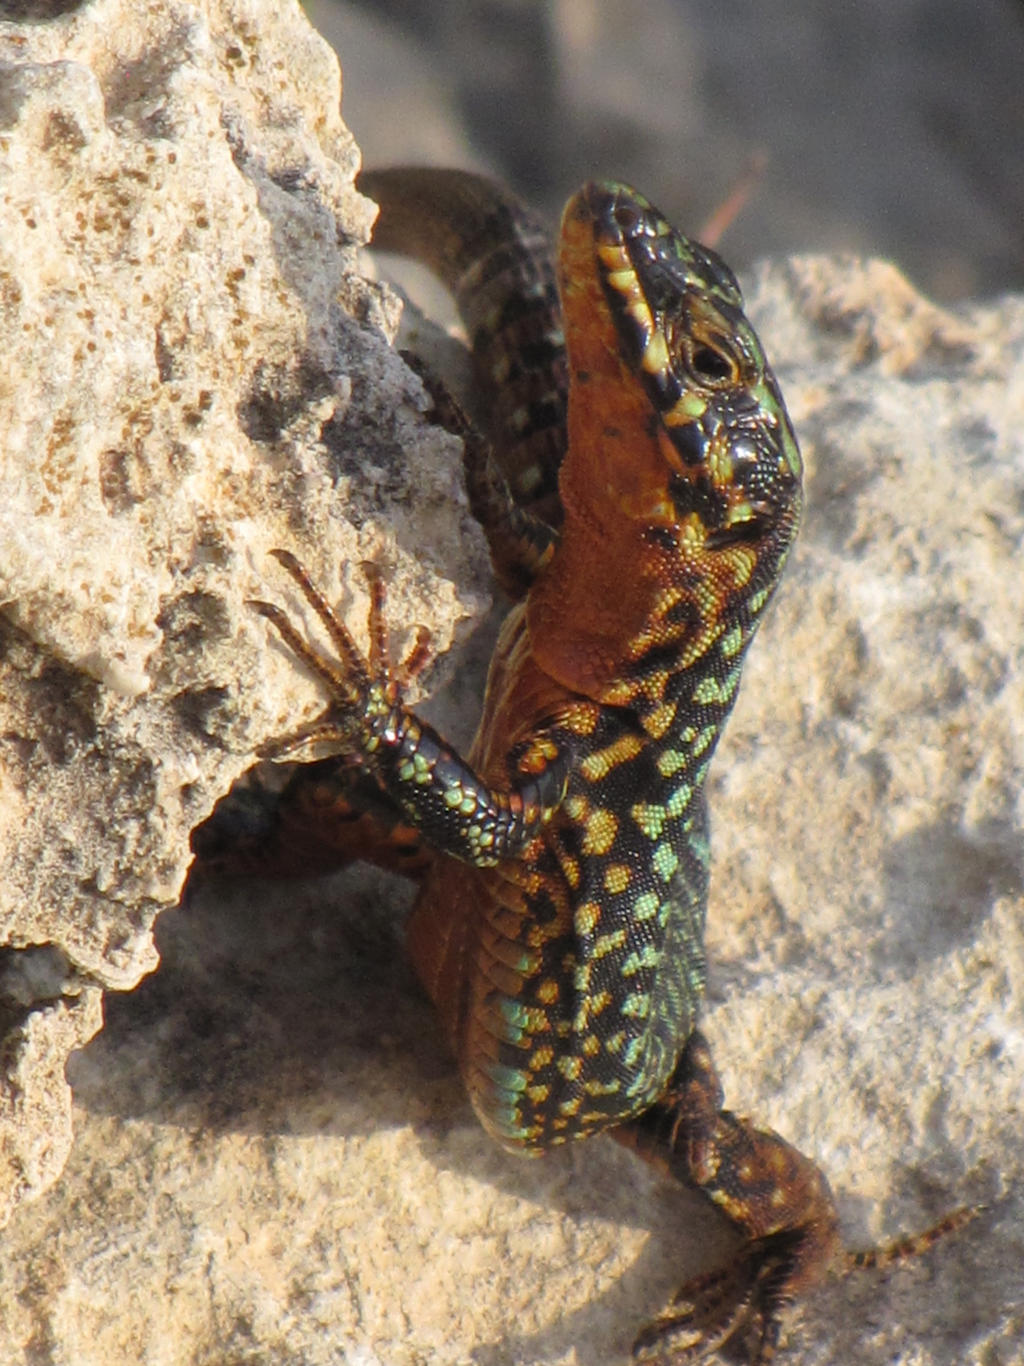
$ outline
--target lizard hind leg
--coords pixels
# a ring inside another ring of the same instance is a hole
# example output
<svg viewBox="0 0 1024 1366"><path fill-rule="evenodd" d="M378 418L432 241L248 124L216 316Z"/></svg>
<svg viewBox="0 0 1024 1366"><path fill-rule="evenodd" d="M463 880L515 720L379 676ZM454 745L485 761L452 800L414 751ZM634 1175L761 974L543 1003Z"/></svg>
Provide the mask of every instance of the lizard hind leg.
<svg viewBox="0 0 1024 1366"><path fill-rule="evenodd" d="M776 1354L786 1313L829 1274L884 1269L923 1254L941 1240L960 1231L982 1211L978 1205L954 1209L927 1230L866 1251L850 1252L842 1248L834 1199L824 1176L812 1161L771 1130L755 1128L752 1123L722 1108L723 1093L706 1041L694 1031L661 1099L636 1119L612 1131L612 1136L663 1172L707 1197L745 1239L731 1261L684 1284L664 1311L641 1331L633 1346L633 1359L647 1366L680 1366L703 1361L729 1341L744 1345L749 1366L766 1366Z"/></svg>
<svg viewBox="0 0 1024 1366"><path fill-rule="evenodd" d="M773 1131L760 1129L722 1107L723 1092L706 1043L697 1031L691 1036L663 1097L640 1117L612 1131L612 1136L666 1174L706 1196L746 1239L728 1264L685 1283L662 1314L642 1329L633 1347L634 1359L648 1366L677 1366L702 1361L731 1339L746 1340L750 1366L765 1366L775 1355L786 1310L827 1273L841 1256L837 1212L826 1179L815 1165Z"/></svg>

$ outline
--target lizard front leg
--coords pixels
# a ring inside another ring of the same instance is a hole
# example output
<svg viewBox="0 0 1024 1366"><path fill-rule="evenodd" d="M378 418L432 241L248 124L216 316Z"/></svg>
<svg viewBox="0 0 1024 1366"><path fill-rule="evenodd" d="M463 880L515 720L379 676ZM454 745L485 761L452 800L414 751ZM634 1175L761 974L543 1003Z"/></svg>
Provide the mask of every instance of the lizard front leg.
<svg viewBox="0 0 1024 1366"><path fill-rule="evenodd" d="M326 658L311 646L280 607L261 600L250 605L270 621L294 654L326 684L330 699L327 708L314 722L266 749L265 754L282 754L312 742L337 744L345 759L373 778L384 796L409 826L416 828L431 848L480 867L491 866L515 856L552 816L562 799L571 762L571 741L558 730L557 718L510 750L506 786L487 782L436 731L403 703L402 694L413 671L409 660L395 670L389 663L382 580L371 570L370 651L366 657L290 551L273 552L320 618L335 648L337 658ZM424 647L418 641L412 659L418 663Z"/></svg>

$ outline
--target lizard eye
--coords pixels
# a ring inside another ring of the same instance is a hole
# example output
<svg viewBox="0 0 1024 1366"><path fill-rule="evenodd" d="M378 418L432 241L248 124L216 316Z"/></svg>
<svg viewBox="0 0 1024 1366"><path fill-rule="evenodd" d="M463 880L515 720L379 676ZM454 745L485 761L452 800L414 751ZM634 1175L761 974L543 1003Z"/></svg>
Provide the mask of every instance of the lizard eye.
<svg viewBox="0 0 1024 1366"><path fill-rule="evenodd" d="M742 381L742 358L725 334L709 320L701 317L689 318L683 313L666 322L666 338L677 365L699 386L715 390L739 386Z"/></svg>
<svg viewBox="0 0 1024 1366"><path fill-rule="evenodd" d="M687 348L688 367L696 379L713 387L738 382L738 364L733 356L706 343L699 343Z"/></svg>

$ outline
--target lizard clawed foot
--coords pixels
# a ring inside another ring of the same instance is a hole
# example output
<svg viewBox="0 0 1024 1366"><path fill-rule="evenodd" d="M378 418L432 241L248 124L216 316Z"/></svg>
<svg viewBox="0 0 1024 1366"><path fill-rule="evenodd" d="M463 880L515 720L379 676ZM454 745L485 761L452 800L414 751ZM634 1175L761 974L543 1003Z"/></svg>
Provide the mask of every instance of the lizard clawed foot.
<svg viewBox="0 0 1024 1366"><path fill-rule="evenodd" d="M754 1280L743 1258L698 1277L681 1287L668 1306L636 1336L632 1349L633 1359L648 1366L680 1366L684 1363L700 1361L730 1338L750 1314Z"/></svg>
<svg viewBox="0 0 1024 1366"><path fill-rule="evenodd" d="M340 752L320 762L299 764L285 784L250 773L225 796L205 823L192 832L197 876L293 876L331 871L360 857L418 876L424 866L418 841L381 796L371 775L365 773L366 736L373 717L392 714L400 705L403 691L430 660L429 633L421 627L406 658L396 666L391 665L383 577L375 563L361 565L371 591L368 618L369 648L365 655L293 553L275 549L272 554L290 575L322 623L334 648L334 657L319 654L283 608L259 599L248 604L270 622L292 653L326 684L330 702L319 716L289 734L262 745L257 752L260 759L283 759L316 744L331 744Z"/></svg>
<svg viewBox="0 0 1024 1366"><path fill-rule="evenodd" d="M633 1360L646 1366L682 1366L702 1362L732 1339L746 1338L749 1366L766 1366L776 1356L785 1312L810 1280L817 1279L823 1251L818 1229L787 1230L745 1245L730 1262L691 1280L678 1291L664 1311L638 1334L632 1349Z"/></svg>
<svg viewBox="0 0 1024 1366"><path fill-rule="evenodd" d="M398 705L403 693L430 660L430 632L421 625L409 654L396 666L392 666L385 612L386 591L383 577L377 564L365 560L361 566L371 591L368 618L369 652L365 656L343 622L313 582L305 568L291 552L279 548L270 552L291 576L325 628L337 654L335 659L326 658L313 648L282 608L262 600L250 600L248 605L271 622L289 649L327 686L330 704L318 718L288 735L260 747L260 758L282 758L309 744L334 743L350 748L369 709Z"/></svg>
<svg viewBox="0 0 1024 1366"><path fill-rule="evenodd" d="M785 1313L827 1269L842 1277L857 1271L885 1269L922 1255L945 1238L960 1231L982 1213L984 1206L965 1206L955 1210L924 1231L873 1249L832 1255L815 1228L788 1230L749 1243L727 1264L690 1280L676 1294L668 1306L636 1336L632 1350L633 1360L643 1366L685 1366L702 1362L731 1340L745 1339L748 1366L767 1366L777 1354Z"/></svg>

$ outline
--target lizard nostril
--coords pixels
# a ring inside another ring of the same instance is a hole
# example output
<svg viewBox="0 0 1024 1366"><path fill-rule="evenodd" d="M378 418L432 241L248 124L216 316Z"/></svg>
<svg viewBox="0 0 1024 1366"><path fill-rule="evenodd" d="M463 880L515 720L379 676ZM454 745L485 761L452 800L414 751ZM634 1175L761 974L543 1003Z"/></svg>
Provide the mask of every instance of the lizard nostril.
<svg viewBox="0 0 1024 1366"><path fill-rule="evenodd" d="M618 204L614 212L614 220L618 227L622 229L624 233L630 234L635 231L640 222L640 215L636 208L628 205Z"/></svg>

